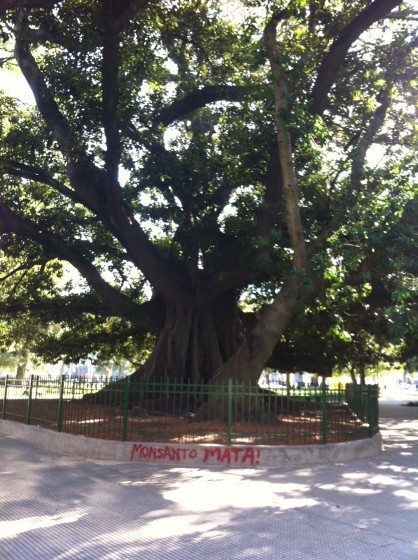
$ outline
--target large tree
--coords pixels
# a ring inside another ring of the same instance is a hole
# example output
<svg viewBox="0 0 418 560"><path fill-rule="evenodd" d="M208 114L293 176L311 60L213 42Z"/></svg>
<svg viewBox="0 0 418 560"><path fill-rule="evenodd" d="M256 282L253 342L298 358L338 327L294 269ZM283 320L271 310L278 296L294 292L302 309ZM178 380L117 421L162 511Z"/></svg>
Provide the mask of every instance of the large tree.
<svg viewBox="0 0 418 560"><path fill-rule="evenodd" d="M30 313L62 325L64 343L81 336L83 349L105 340L124 345L127 340L151 351L137 375L214 382L227 377L257 380L265 364L280 365L284 353L277 346L289 327L298 330L314 311L319 316L324 300L341 281L341 269L358 296L388 279L392 271L377 274L371 233L399 221L411 195L411 161L414 39L413 10L400 0L253 2L231 4L222 1L66 0L59 2L7 2L3 8L3 39L34 95L36 107L23 106L6 95L2 96L0 230L4 263L15 263L3 276L20 287L2 291L2 314ZM77 287L51 282L51 272L68 262L84 280ZM247 313L240 302L257 293L265 304ZM379 163L367 156L375 145L384 157ZM55 354L65 354L57 341ZM367 272L359 282L359 269Z"/></svg>

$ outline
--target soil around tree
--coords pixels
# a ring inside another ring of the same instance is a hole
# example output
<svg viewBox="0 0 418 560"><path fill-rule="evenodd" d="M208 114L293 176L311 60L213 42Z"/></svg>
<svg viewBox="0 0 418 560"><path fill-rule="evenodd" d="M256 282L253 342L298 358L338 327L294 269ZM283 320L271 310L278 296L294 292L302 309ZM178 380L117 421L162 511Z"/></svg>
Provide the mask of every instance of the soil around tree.
<svg viewBox="0 0 418 560"><path fill-rule="evenodd" d="M227 444L230 435L232 444L277 445L322 444L324 435L320 408L316 403L312 403L298 414L279 414L274 424L261 422L235 422L229 435L227 422L212 420L195 420L190 416L177 416L156 413L150 414L131 411L126 426L126 441L132 441L170 443L202 443ZM87 404L78 400L64 402L61 431L65 433L109 440L121 440L124 431L123 418L120 408L98 404ZM369 437L368 430L352 412L345 403L330 403L328 410L328 424L326 432L326 443L345 442ZM30 424L56 430L57 414L57 402L50 399L38 399L32 403ZM4 419L26 422L27 399L8 400Z"/></svg>

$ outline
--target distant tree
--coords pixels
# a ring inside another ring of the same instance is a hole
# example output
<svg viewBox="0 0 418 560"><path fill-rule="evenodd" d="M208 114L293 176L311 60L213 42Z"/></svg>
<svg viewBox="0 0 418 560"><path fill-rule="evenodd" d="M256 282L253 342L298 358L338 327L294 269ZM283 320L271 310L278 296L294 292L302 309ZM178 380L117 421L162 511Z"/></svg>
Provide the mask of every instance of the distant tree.
<svg viewBox="0 0 418 560"><path fill-rule="evenodd" d="M34 341L40 337L42 327L35 317L21 315L17 318L4 322L0 322L0 335L1 339L0 350L0 367L10 370L14 370L16 378L21 379L25 377L30 360L32 351L34 348Z"/></svg>

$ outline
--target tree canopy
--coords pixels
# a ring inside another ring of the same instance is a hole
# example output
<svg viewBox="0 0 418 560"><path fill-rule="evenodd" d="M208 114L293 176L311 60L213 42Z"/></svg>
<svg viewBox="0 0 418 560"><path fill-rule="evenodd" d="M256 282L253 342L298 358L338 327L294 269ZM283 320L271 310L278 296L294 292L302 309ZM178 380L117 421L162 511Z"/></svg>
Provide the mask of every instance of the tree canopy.
<svg viewBox="0 0 418 560"><path fill-rule="evenodd" d="M0 3L4 64L19 69L34 94L35 107L0 92L0 167L1 315L12 322L27 317L58 326L53 337L39 336L36 350L50 359L82 357L90 353L130 355L142 364L137 374L209 382L231 377L256 380L266 364L283 370L304 369L325 373L361 351L399 343L406 352L416 334L413 307L414 270L413 181L415 172L413 116L416 99L416 15L411 4L397 0L320 0L262 1L63 0L56 2L5 1Z"/></svg>

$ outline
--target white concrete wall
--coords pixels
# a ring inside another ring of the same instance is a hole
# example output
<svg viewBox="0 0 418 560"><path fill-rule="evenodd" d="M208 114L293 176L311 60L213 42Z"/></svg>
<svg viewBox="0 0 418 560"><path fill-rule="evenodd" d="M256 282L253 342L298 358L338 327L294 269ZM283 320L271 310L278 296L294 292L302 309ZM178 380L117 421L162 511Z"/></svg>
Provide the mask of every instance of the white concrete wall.
<svg viewBox="0 0 418 560"><path fill-rule="evenodd" d="M245 467L271 467L309 465L335 463L375 456L382 451L382 439L379 433L372 438L340 443L284 446L286 445L272 446L231 446L203 444L169 444L142 442L119 442L61 433L46 429L5 420L0 420L0 433L24 440L60 454L67 454L94 459L119 461L145 462L202 467L210 465L227 466L238 468Z"/></svg>

